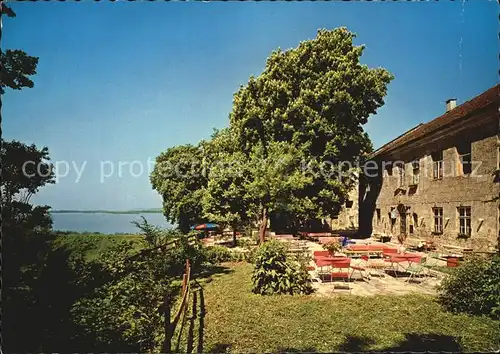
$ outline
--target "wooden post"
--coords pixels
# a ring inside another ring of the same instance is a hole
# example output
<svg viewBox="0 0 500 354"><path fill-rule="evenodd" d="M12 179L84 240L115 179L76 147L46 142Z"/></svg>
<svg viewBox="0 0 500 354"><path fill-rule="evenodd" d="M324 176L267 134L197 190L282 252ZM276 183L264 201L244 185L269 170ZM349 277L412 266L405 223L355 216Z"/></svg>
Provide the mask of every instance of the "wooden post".
<svg viewBox="0 0 500 354"><path fill-rule="evenodd" d="M183 275L182 286L182 294L184 294L186 288L187 274L188 273L184 273Z"/></svg>
<svg viewBox="0 0 500 354"><path fill-rule="evenodd" d="M165 294L163 310L164 312L164 330L165 334L164 345L164 353L168 354L171 353L171 339L172 335L171 326L170 302L168 296L166 295Z"/></svg>

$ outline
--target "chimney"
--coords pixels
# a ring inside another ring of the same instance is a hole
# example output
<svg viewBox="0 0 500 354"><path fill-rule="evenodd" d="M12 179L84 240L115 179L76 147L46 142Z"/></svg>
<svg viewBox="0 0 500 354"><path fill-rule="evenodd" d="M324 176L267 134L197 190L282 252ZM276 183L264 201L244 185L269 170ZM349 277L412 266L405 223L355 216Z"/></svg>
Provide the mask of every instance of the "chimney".
<svg viewBox="0 0 500 354"><path fill-rule="evenodd" d="M451 98L451 99L446 100L446 112L447 112L455 108L456 106L456 100L455 98Z"/></svg>

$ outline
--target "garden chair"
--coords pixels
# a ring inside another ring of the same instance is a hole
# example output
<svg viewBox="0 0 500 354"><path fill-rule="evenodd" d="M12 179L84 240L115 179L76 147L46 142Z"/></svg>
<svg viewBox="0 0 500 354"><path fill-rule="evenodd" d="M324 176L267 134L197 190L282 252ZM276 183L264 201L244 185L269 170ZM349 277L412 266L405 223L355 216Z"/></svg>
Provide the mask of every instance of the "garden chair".
<svg viewBox="0 0 500 354"><path fill-rule="evenodd" d="M385 273L384 270L387 266L388 265L384 262L379 260L380 261L375 262L374 263L372 259L370 259L369 255L362 255L361 254L360 259L362 261L362 265L367 269L368 279L370 279L372 275L373 276L380 277L385 277Z"/></svg>
<svg viewBox="0 0 500 354"><path fill-rule="evenodd" d="M351 258L345 258L345 260L341 260L330 263L332 268L330 274L332 284L334 278L341 278L344 284L347 284L347 289L344 290L349 290L349 295L352 290L349 284L351 277ZM335 283L332 287L332 292L336 291L335 290ZM347 269L347 272L343 272L344 269ZM338 270L340 271L333 271ZM344 289L344 287L341 288Z"/></svg>
<svg viewBox="0 0 500 354"><path fill-rule="evenodd" d="M426 276L425 275L426 271L427 268L425 267L420 263L421 264L415 263L414 263L405 269L407 273L410 273L410 276L404 281L408 283L413 279L422 275Z"/></svg>
<svg viewBox="0 0 500 354"><path fill-rule="evenodd" d="M432 268L437 266L440 256L440 254L435 252L430 252L432 253L428 253L424 259L422 260L422 264L426 266L427 267Z"/></svg>
<svg viewBox="0 0 500 354"><path fill-rule="evenodd" d="M315 251L314 250L313 255L316 259L316 257L327 257L331 254L328 253L330 252L326 250L324 251Z"/></svg>
<svg viewBox="0 0 500 354"><path fill-rule="evenodd" d="M323 260L324 259L318 258L320 259L315 259L314 261L316 265L316 273L318 278L321 279L324 275L328 274L331 267L331 262ZM324 270L323 267L327 267L327 271Z"/></svg>
<svg viewBox="0 0 500 354"><path fill-rule="evenodd" d="M387 248L383 248L382 253L384 258L388 258L389 257L393 254L399 253L397 248L391 248L385 247Z"/></svg>
<svg viewBox="0 0 500 354"><path fill-rule="evenodd" d="M422 263L421 263L425 268L424 275L427 277L433 277L432 270L434 268L438 265L440 254L436 252L432 252L427 254L425 258L422 259Z"/></svg>
<svg viewBox="0 0 500 354"><path fill-rule="evenodd" d="M350 276L352 279L352 276L356 271L360 273L362 279L370 279L370 274L368 271L367 273L369 256L367 255L361 255L360 258L360 263L357 265L351 265L351 269L352 271Z"/></svg>
<svg viewBox="0 0 500 354"><path fill-rule="evenodd" d="M384 259L384 263L385 261L387 265L388 264L385 269L390 270L392 270L393 273L396 278L398 278L398 273L400 269L400 267L404 269L406 269L399 263L405 262L407 258L402 258L394 257L395 256Z"/></svg>

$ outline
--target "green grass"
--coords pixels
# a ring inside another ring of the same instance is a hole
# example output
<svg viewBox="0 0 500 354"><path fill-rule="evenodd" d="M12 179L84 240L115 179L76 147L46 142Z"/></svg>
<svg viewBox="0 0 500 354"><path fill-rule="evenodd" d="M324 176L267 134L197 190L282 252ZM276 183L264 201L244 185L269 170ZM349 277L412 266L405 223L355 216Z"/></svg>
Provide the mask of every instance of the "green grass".
<svg viewBox="0 0 500 354"><path fill-rule="evenodd" d="M456 269L455 267L439 266L428 266L428 268L433 270L441 272L446 274L450 274Z"/></svg>
<svg viewBox="0 0 500 354"><path fill-rule="evenodd" d="M196 292L197 303L195 311L197 318L187 323L186 332L191 334L193 352L200 349L204 352L261 352L300 351L304 352L319 351L360 351L373 350L396 351L490 351L500 349L500 323L484 317L473 317L444 312L433 297L420 295L359 297L355 296L340 296L332 298L322 298L315 296L259 296L251 293L251 278L252 266L246 263L229 264L225 274L214 275L203 286L203 290Z"/></svg>
<svg viewBox="0 0 500 354"><path fill-rule="evenodd" d="M81 233L62 232L56 233L57 237L53 243L54 247L63 247L74 253L80 253L84 255L85 259L89 260L93 259L101 252L112 245L122 241L132 241L136 249L139 249L143 247L143 238L141 235L133 234L118 234L112 235L96 233Z"/></svg>

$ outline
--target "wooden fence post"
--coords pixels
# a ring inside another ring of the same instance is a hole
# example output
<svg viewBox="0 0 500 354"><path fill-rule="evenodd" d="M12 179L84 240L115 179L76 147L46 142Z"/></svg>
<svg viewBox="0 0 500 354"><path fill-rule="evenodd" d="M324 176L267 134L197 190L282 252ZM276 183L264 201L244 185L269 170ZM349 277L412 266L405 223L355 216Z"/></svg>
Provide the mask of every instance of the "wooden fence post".
<svg viewBox="0 0 500 354"><path fill-rule="evenodd" d="M167 354L171 353L171 342L172 334L171 321L170 302L168 296L169 295L165 295L163 308L164 312L164 329L165 335L163 352Z"/></svg>

